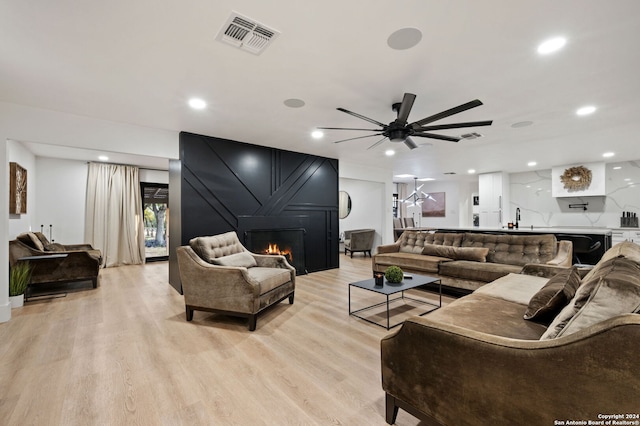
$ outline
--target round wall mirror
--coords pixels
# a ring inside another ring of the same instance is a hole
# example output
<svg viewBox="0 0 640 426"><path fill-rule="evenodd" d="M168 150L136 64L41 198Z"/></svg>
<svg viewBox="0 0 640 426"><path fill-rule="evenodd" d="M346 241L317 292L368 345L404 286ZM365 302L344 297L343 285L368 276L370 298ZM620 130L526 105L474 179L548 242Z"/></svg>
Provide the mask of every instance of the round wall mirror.
<svg viewBox="0 0 640 426"><path fill-rule="evenodd" d="M348 193L344 191L339 191L339 218L342 219L346 218L349 214L351 210L351 199Z"/></svg>

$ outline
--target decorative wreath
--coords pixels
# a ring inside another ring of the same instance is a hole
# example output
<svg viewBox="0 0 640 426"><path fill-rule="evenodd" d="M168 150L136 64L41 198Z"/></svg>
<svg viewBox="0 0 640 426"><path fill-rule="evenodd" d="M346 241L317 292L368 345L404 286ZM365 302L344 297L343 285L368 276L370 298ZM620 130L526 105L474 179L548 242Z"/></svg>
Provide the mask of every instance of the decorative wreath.
<svg viewBox="0 0 640 426"><path fill-rule="evenodd" d="M579 191L586 190L590 186L592 178L592 172L587 168L583 166L579 166L566 169L560 177L565 189L571 192L574 191Z"/></svg>

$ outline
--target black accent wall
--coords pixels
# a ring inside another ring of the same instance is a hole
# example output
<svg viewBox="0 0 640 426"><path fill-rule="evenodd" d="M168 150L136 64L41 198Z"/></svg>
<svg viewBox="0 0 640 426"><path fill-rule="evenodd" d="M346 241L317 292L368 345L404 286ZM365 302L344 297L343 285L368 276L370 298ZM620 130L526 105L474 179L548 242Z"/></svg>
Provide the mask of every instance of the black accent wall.
<svg viewBox="0 0 640 426"><path fill-rule="evenodd" d="M305 228L305 262L307 270L311 272L338 267L338 160L184 132L180 132L179 140L180 160L173 160L170 165L170 244L169 275L170 283L181 292L175 249L176 245L186 245L191 238L235 231L244 244L244 232L253 229L276 229Z"/></svg>

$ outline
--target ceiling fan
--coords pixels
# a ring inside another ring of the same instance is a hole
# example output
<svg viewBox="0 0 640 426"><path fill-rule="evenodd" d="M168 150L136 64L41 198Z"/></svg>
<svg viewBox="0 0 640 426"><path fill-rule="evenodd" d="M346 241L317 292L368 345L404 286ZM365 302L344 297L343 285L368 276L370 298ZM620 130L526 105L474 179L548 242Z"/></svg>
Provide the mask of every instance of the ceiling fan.
<svg viewBox="0 0 640 426"><path fill-rule="evenodd" d="M392 104L392 110L397 112L397 119L386 125L378 121L350 111L343 108L337 108L337 110L351 115L381 127L380 129L347 128L325 127L318 127L318 129L329 130L345 130L368 131L377 132L373 134L336 141L333 143L340 143L348 141L382 135L384 137L367 149L372 149L388 139L392 142L404 142L411 150L418 147L411 137L420 137L458 142L461 138L430 133L431 131L458 128L482 126L488 126L492 124L492 120L485 121L467 122L425 126L425 125L433 122L470 109L482 105L482 102L477 99L411 123L407 121L415 99L416 94L405 93L402 102Z"/></svg>

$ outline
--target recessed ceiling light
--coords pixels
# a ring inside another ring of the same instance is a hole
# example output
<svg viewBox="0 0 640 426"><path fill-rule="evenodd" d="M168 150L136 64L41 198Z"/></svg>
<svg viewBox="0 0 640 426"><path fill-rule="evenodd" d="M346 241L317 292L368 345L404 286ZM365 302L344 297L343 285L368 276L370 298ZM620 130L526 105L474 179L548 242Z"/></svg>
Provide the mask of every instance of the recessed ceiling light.
<svg viewBox="0 0 640 426"><path fill-rule="evenodd" d="M322 131L318 130L314 130L311 134L312 138L317 139L321 139L324 135L324 133Z"/></svg>
<svg viewBox="0 0 640 426"><path fill-rule="evenodd" d="M537 162L533 161L531 161L526 164L530 167L536 166L537 164Z"/></svg>
<svg viewBox="0 0 640 426"><path fill-rule="evenodd" d="M582 116L592 114L594 111L595 113L596 107L594 106L584 106L575 111L577 115Z"/></svg>
<svg viewBox="0 0 640 426"><path fill-rule="evenodd" d="M98 160L103 161L108 161L109 159L109 157L104 155L100 155L99 157L98 155Z"/></svg>
<svg viewBox="0 0 640 426"><path fill-rule="evenodd" d="M537 49L538 53L543 55L552 53L557 51L565 46L567 40L563 37L555 37L545 41L539 45Z"/></svg>
<svg viewBox="0 0 640 426"><path fill-rule="evenodd" d="M475 174L476 172L476 170L474 169L469 169L468 172L470 174Z"/></svg>
<svg viewBox="0 0 640 426"><path fill-rule="evenodd" d="M206 108L207 105L205 101L201 99L197 98L193 98L188 101L188 103L191 108L200 110Z"/></svg>
<svg viewBox="0 0 640 426"><path fill-rule="evenodd" d="M428 181L434 181L435 179L436 178L431 178L427 177L429 178L420 178L416 180L423 182Z"/></svg>
<svg viewBox="0 0 640 426"><path fill-rule="evenodd" d="M612 152L607 152L602 155L602 156L606 158L612 157L616 154Z"/></svg>
<svg viewBox="0 0 640 426"><path fill-rule="evenodd" d="M303 100L294 98L292 98L284 101L284 104L289 107L294 108L299 108L304 106L305 104L305 102Z"/></svg>
<svg viewBox="0 0 640 426"><path fill-rule="evenodd" d="M387 156L393 156L395 153L395 151L391 149L387 150L385 152L386 157Z"/></svg>
<svg viewBox="0 0 640 426"><path fill-rule="evenodd" d="M620 166L616 166L612 168L614 169L612 170L619 170L623 168Z"/></svg>
<svg viewBox="0 0 640 426"><path fill-rule="evenodd" d="M399 174L401 175L396 175L393 177L398 178L410 178L414 177L414 175L408 174Z"/></svg>
<svg viewBox="0 0 640 426"><path fill-rule="evenodd" d="M387 44L393 49L398 50L405 50L411 48L415 46L421 41L422 37L421 31L415 28L404 28L398 30L394 32L389 36L387 40Z"/></svg>

